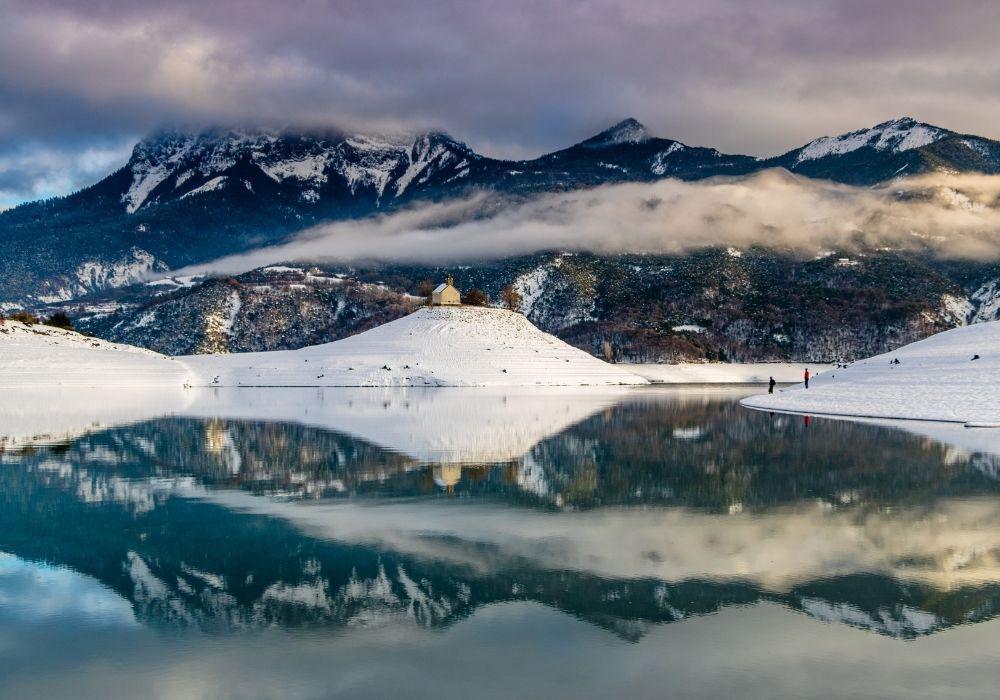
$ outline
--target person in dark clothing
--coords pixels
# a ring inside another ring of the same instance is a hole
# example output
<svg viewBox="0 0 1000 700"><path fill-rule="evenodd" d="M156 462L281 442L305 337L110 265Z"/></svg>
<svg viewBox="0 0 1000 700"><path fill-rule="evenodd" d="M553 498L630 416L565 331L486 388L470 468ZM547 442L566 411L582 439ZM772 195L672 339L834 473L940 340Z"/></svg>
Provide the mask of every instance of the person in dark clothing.
<svg viewBox="0 0 1000 700"><path fill-rule="evenodd" d="M805 388L808 389L809 387L810 373L807 367L804 372L804 380Z"/></svg>
<svg viewBox="0 0 1000 700"><path fill-rule="evenodd" d="M769 388L768 392L769 394L773 394L776 383L772 375L769 379Z"/></svg>

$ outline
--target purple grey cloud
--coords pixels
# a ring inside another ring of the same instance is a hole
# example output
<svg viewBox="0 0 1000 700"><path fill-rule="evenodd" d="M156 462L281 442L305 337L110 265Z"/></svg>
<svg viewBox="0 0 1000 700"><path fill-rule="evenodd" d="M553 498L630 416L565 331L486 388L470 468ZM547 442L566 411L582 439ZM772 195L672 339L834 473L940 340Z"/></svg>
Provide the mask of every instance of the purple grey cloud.
<svg viewBox="0 0 1000 700"><path fill-rule="evenodd" d="M259 0L0 0L0 156L35 143L73 163L83 150L137 136L160 124L251 123L445 129L485 153L519 157L572 143L625 116L635 116L660 135L737 152L772 155L820 135L841 132L905 114L961 131L1000 138L1000 42L1000 5L976 0L700 0L551 0L547 2L467 0L306 0L283 2ZM30 196L39 189L28 174L22 184L0 176L0 201Z"/></svg>

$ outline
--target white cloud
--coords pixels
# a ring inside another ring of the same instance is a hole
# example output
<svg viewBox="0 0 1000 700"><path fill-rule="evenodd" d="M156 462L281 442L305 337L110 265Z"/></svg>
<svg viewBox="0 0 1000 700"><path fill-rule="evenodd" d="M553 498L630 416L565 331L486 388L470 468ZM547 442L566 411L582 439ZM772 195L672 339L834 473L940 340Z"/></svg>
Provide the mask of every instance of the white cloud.
<svg viewBox="0 0 1000 700"><path fill-rule="evenodd" d="M863 188L801 178L778 169L743 178L722 178L696 182L665 180L649 184L625 184L544 196L522 203L498 206L495 197L483 194L464 200L418 206L396 213L320 226L306 231L287 244L229 257L181 272L206 271L232 274L279 261L324 259L354 261L370 259L435 263L501 257L551 249L609 254L628 252L678 253L714 245L765 246L808 256L827 249L849 250L878 245L929 251L942 257L984 259L1000 257L1000 210L993 206L1000 198L1000 177L935 175L901 180L876 188Z"/></svg>

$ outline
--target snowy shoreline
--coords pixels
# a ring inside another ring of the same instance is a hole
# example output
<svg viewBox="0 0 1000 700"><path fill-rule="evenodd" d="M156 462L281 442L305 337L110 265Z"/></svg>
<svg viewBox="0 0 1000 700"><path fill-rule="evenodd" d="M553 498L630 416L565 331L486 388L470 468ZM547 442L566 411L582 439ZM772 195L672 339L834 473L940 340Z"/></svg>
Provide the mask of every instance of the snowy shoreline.
<svg viewBox="0 0 1000 700"><path fill-rule="evenodd" d="M969 427L1000 427L1000 322L989 322L958 328L938 334L887 353L817 375L806 390L801 384L769 394L746 398L740 403L754 409L809 415L961 423Z"/></svg>
<svg viewBox="0 0 1000 700"><path fill-rule="evenodd" d="M52 388L56 387L125 388L203 386L281 387L482 386L524 386L766 384L771 375L781 384L798 381L805 366L817 373L829 366L792 363L741 363L609 364L533 327L523 316L496 309L462 308L424 309L400 320L347 339L291 351L170 357L137 347L112 343L58 328L9 321L0 327L0 387L11 389Z"/></svg>
<svg viewBox="0 0 1000 700"><path fill-rule="evenodd" d="M831 369L835 365L821 364L774 362L776 363L689 363L667 364L623 364L619 365L657 385L677 385L688 384L692 385L713 384L744 385L767 385L771 376L780 384L790 384L801 382L806 368L815 374Z"/></svg>

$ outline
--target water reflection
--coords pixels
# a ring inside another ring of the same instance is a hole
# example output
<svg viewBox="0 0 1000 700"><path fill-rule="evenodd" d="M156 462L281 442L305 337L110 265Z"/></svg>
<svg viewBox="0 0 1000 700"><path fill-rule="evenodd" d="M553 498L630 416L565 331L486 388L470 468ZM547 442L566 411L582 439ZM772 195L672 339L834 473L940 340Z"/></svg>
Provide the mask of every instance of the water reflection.
<svg viewBox="0 0 1000 700"><path fill-rule="evenodd" d="M776 416L742 410L729 393L644 392L610 400L606 395L555 399L558 418L514 432L511 443L488 447L486 431L499 441L508 425L498 416L531 415L507 399L477 414L491 423L465 443L452 437L442 460L428 461L428 440L418 435L415 448L400 443L400 421L386 428L391 450L356 435L378 438L375 421L352 415L348 432L331 429L329 413L312 425L225 417L169 417L90 432L62 442L8 448L0 475L0 548L22 561L42 561L97 579L127 601L143 623L214 631L266 626L373 625L404 618L425 626L447 625L488 603L531 600L561 609L634 641L654 623L677 621L732 605L772 601L817 618L904 638L993 617L999 597L1000 507L995 456L883 426ZM545 403L537 394L529 399L537 413Z"/></svg>
<svg viewBox="0 0 1000 700"><path fill-rule="evenodd" d="M329 410L296 422L251 419L252 405L213 416L205 403L176 416L93 430L63 442L7 446L0 476L0 610L37 614L23 602L23 576L14 575L34 561L114 593L143 625L220 632L270 627L347 629L402 624L445 628L493 602L539 602L636 642L656 624L680 621L733 606L771 602L824 622L835 622L901 639L994 618L1000 599L1000 508L997 455L957 433L951 443L886 426L769 415L739 408L732 392L650 392L554 396L546 421L544 395L478 397L464 404L447 394L363 401L357 414L343 407L358 395L323 395ZM424 437L428 408L452 417L450 429ZM80 600L102 600L96 614L121 617L123 607L92 596ZM281 415L303 397L295 392L268 406ZM464 433L457 428L479 421L488 425ZM216 407L232 398L215 396Z"/></svg>

